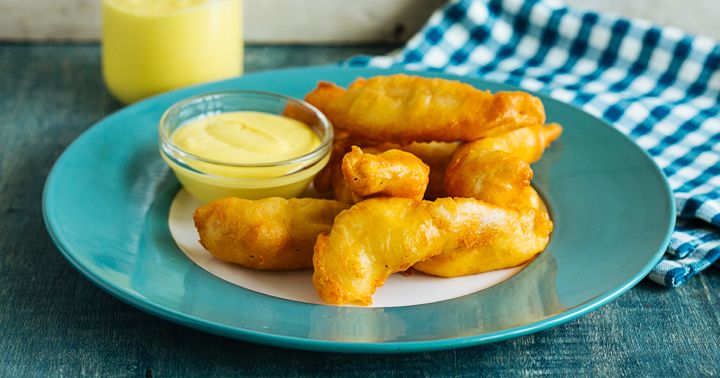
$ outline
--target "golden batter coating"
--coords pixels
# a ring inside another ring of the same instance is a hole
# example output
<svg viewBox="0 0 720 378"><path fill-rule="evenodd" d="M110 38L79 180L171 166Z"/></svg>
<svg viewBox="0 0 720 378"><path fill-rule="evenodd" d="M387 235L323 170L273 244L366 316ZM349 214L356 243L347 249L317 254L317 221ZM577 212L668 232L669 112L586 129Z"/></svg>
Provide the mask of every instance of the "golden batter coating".
<svg viewBox="0 0 720 378"><path fill-rule="evenodd" d="M342 162L342 171L347 186L352 193L356 203L368 197L382 196L387 197L400 197L421 200L428 185L429 167L421 160L411 153L395 149L391 149L377 154L363 152L361 148L353 146L350 152L345 155Z"/></svg>
<svg viewBox="0 0 720 378"><path fill-rule="evenodd" d="M319 295L325 302L333 304L357 303L367 305L372 303L372 296L377 287L381 287L390 274L405 270L419 262L439 254L482 246L492 251L521 251L536 250L545 244L551 227L549 220L520 213L468 198L442 198L435 201L416 201L411 199L387 197L369 199L359 203L338 215L330 232L319 235L315 246L313 283Z"/></svg>
<svg viewBox="0 0 720 378"><path fill-rule="evenodd" d="M214 201L197 209L193 216L195 224L200 236L200 243L217 259L255 269L270 270L288 270L312 267L313 247L318 234L329 231L336 215L350 206L342 202L307 198L287 199L275 197L258 200L250 200L235 198L227 198Z"/></svg>
<svg viewBox="0 0 720 378"><path fill-rule="evenodd" d="M553 123L545 125L534 125L521 128L497 136L482 139L462 145L466 149L477 149L501 151L508 152L524 162L533 163L540 159L545 151L561 134L563 130L559 124Z"/></svg>
<svg viewBox="0 0 720 378"><path fill-rule="evenodd" d="M506 152L500 151L490 151L474 149L462 150L467 154L455 154L458 158L452 162L445 173L447 195L474 198L500 206L509 206L516 202L525 187L529 186L534 173L529 164Z"/></svg>
<svg viewBox="0 0 720 378"><path fill-rule="evenodd" d="M377 154L392 149L397 149L411 153L420 159L430 168L428 184L424 195L425 199L433 200L437 198L447 197L445 186L445 171L459 143L455 142L416 142L406 145L402 145L386 142L350 138L349 134L340 132L340 136L335 138L331 159L327 166L316 175L314 182L315 189L321 193L332 192L334 199L345 202L353 203L352 195L343 178L342 167L342 159L353 144L362 147L363 151Z"/></svg>
<svg viewBox="0 0 720 378"><path fill-rule="evenodd" d="M528 125L543 124L545 120L545 112L541 100L525 92L500 92L493 94L475 88L471 85L452 80L398 74L354 80L347 90L332 83L320 82L314 90L305 96L305 100L319 109L330 119L336 129L345 131L356 137L405 144L416 142L440 141L444 142L473 141L483 137L496 135Z"/></svg>
<svg viewBox="0 0 720 378"><path fill-rule="evenodd" d="M496 243L481 244L474 246L462 246L458 248L445 251L442 253L419 262L414 265L414 269L429 274L444 277L455 277L514 267L526 263L544 250L549 241L549 236L553 229L553 225L542 201L537 193L532 187L528 186L523 191L519 200L520 208L514 212L521 227L527 235L515 243L511 241L504 245Z"/></svg>
<svg viewBox="0 0 720 378"><path fill-rule="evenodd" d="M515 206L525 188L529 186L533 175L530 163L537 161L551 142L558 138L562 131L562 127L556 124L551 124L544 126L538 125L518 129L495 137L491 137L464 144L457 148L446 170L445 179L445 185L448 196L469 197L479 199L500 206Z"/></svg>

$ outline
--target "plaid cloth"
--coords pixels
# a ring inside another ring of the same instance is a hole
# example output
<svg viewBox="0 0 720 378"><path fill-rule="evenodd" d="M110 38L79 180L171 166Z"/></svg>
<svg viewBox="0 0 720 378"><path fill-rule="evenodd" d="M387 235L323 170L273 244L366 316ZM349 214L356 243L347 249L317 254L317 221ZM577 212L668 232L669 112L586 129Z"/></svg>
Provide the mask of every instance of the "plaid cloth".
<svg viewBox="0 0 720 378"><path fill-rule="evenodd" d="M659 27L643 21L578 10L553 2L538 0L456 0L434 13L425 27L411 39L403 50L391 56L377 57L355 57L344 63L351 66L401 67L419 70L439 70L460 75L477 76L547 94L562 101L578 106L610 123L629 136L650 154L665 173L675 194L678 221L669 246L663 258L649 274L649 279L674 288L717 261L720 255L720 44L707 37L688 35L673 27Z"/></svg>

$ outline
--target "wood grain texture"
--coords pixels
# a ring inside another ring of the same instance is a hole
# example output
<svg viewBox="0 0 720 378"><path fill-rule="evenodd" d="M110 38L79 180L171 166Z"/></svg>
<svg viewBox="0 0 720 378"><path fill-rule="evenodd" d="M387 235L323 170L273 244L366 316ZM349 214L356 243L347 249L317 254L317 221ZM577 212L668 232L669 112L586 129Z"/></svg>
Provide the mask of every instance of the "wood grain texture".
<svg viewBox="0 0 720 378"><path fill-rule="evenodd" d="M95 122L121 107L106 92L100 78L98 46L0 45L0 249L0 376L97 376L101 377L222 376L388 376L515 376L519 375L614 376L710 376L720 374L720 271L712 268L679 289L666 289L644 281L623 296L595 312L564 325L532 335L490 345L448 351L394 355L351 355L295 351L246 343L191 330L151 316L117 300L89 282L64 261L48 237L41 218L41 188L53 162L70 142ZM391 47L344 48L302 47L252 47L248 49L247 71L289 66L326 63L358 53L383 53Z"/></svg>

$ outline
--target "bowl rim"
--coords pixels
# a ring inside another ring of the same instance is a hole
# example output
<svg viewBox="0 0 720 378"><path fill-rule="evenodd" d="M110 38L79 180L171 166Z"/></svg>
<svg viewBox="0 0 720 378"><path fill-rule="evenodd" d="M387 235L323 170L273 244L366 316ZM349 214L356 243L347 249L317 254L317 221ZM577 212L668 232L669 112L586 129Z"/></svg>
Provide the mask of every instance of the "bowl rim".
<svg viewBox="0 0 720 378"><path fill-rule="evenodd" d="M188 168L204 175L216 176L191 167L184 162L178 162L175 155L197 162L235 168L256 168L290 166L311 161L315 162L320 161L330 152L330 146L334 139L334 128L329 119L318 109L306 101L293 97L267 91L245 90L226 90L209 92L189 97L175 103L165 110L160 120L158 127L160 138L160 150L171 160L184 168ZM171 135L164 127L171 113L189 105L208 100L215 101L222 97L251 96L295 103L311 111L319 120L325 133L322 137L318 146L306 153L290 159L281 160L262 163L235 163L205 158L182 148L173 143ZM292 171L285 175L296 173L298 171Z"/></svg>

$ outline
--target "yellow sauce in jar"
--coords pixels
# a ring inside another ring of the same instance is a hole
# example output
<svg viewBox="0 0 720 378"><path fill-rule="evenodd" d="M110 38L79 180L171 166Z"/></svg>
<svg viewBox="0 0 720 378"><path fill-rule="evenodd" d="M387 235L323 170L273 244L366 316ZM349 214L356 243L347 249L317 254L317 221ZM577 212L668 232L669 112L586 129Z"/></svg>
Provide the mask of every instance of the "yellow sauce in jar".
<svg viewBox="0 0 720 378"><path fill-rule="evenodd" d="M105 83L112 94L120 101L128 103L162 92L194 84L236 76L242 73L243 52L242 31L242 0L103 0L102 66Z"/></svg>
<svg viewBox="0 0 720 378"><path fill-rule="evenodd" d="M276 162L291 159L310 152L321 143L318 137L305 123L286 117L267 113L244 111L217 114L193 120L183 125L174 132L171 138L174 144L184 150L205 159L234 164L256 164ZM263 176L265 172L258 171L251 174L250 177Z"/></svg>

